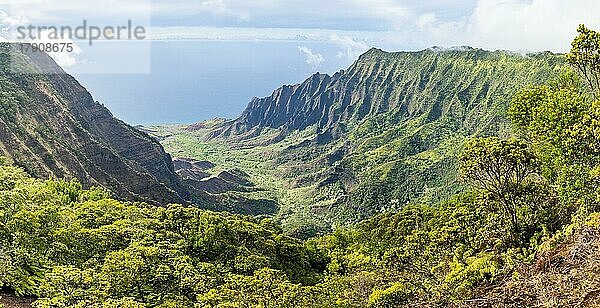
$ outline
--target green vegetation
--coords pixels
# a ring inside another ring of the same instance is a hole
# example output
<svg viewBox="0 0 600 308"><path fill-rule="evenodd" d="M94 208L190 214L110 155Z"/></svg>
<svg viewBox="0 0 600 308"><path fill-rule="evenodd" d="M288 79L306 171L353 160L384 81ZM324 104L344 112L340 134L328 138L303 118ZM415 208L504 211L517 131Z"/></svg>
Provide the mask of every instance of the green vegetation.
<svg viewBox="0 0 600 308"><path fill-rule="evenodd" d="M282 225L286 234L303 239L326 234L337 228L350 226L381 213L396 211L409 203L419 202L433 205L465 190L466 186L457 179L458 157L464 144L469 138L485 136L507 137L512 133L506 113L510 100L521 87L530 84L541 84L566 70L564 56L547 53L523 55L500 51L492 52L475 49L459 50L427 50L410 53L406 52L388 53L378 50L369 51L339 77L339 81L316 93L299 93L296 101L278 103L291 105L287 109L311 109L314 97L336 97L337 93L351 92L353 108L343 109L342 98L331 102L332 106L328 113L346 115L325 127L316 124L296 130L283 131L263 126L259 134L243 135L212 139L206 137L229 124L223 120L205 122L190 127L178 126L150 127L151 133L161 138L164 148L175 157L180 156L213 161L218 166L210 172L215 174L224 169L241 169L250 175L259 190L251 193L229 193L244 196L249 200L269 199L278 203L279 209L272 218ZM325 136L330 132L342 131L340 136L331 140ZM233 212L242 212L231 206ZM247 204L237 205L245 209Z"/></svg>
<svg viewBox="0 0 600 308"><path fill-rule="evenodd" d="M83 190L77 181L41 181L30 178L21 168L0 166L0 285L12 288L17 294L39 296L36 307L57 307L97 305L108 302L110 307L125 305L165 305L190 306L201 303L222 302L251 296L250 292L256 292L256 301L283 300L278 298L266 299L262 291L279 292L301 289L298 284L311 285L317 282L326 264L326 257L297 240L280 235L269 220L257 221L247 217L215 213L174 205L165 208L139 204L124 203L109 199L105 191L101 189ZM243 296L236 296L234 292L242 292Z"/></svg>
<svg viewBox="0 0 600 308"><path fill-rule="evenodd" d="M600 33L586 28L583 24L578 29L579 34L572 43L572 47L571 52L567 55L566 59L579 74L580 76L586 83L589 88L591 94L596 100L600 98L600 55L597 50L600 50Z"/></svg>
<svg viewBox="0 0 600 308"><path fill-rule="evenodd" d="M461 171L463 176L474 187L485 194L488 206L492 208L499 208L504 221L511 227L509 234L520 236L521 231L529 226L535 226L539 225L538 219L545 219L552 222L554 212L546 211L544 207L553 205L553 192L545 181L536 173L539 169L539 165L535 155L524 142L513 138L502 140L495 137L472 139L467 145L461 157ZM539 217L529 217L525 222L521 221L526 214L535 215ZM525 234L526 239L532 234Z"/></svg>
<svg viewBox="0 0 600 308"><path fill-rule="evenodd" d="M463 195L435 207L413 205L406 207L397 213L382 215L365 222L354 229L338 230L334 234L304 242L281 235L281 230L268 219L258 221L248 217L215 213L174 205L163 208L140 204L124 203L110 199L103 189L83 190L76 181L41 181L30 178L19 167L0 166L0 191L2 203L0 214L0 283L18 294L40 296L33 306L40 307L101 306L105 307L140 306L214 307L218 306L303 307L363 306L382 307L409 302L416 299L441 302L463 298L467 290L506 271L509 265L525 257L531 251L512 240L510 226L502 215L495 212L476 194ZM535 231L548 230L553 226L540 225Z"/></svg>
<svg viewBox="0 0 600 308"><path fill-rule="evenodd" d="M0 168L0 284L20 294L37 296L36 307L394 307L469 305L475 297L478 305L497 306L518 303L524 306L582 306L595 300L597 259L576 263L578 259L597 258L597 247L600 237L600 104L585 81L574 73L568 72L546 84L526 87L514 95L508 113L515 130L513 137L472 137L462 148L455 171L469 189L435 204L420 202L390 206L389 212L376 215L352 227L338 228L330 234L303 241L285 236L277 221L208 211L176 205L157 207L139 203L125 203L110 199L106 191L96 188L86 190L76 181L42 181L31 178L22 169L4 164ZM581 299L557 297L548 300L547 285L555 286ZM543 270L567 263L572 270L545 276ZM219 161L225 167L252 160L240 156ZM581 26L580 36L599 38L596 33ZM590 63L576 61L572 64L599 73ZM538 276L520 271L534 263ZM377 201L384 207L393 202L384 198ZM186 150L211 151L202 145ZM252 157L257 148L242 150ZM561 244L570 257L560 255ZM255 164L269 164L268 160L256 160ZM581 40L576 39L573 46L576 51ZM523 276L537 282L533 287Z"/></svg>
<svg viewBox="0 0 600 308"><path fill-rule="evenodd" d="M328 246L332 260L327 269L338 269L342 280L360 279L361 283L349 283L350 289L362 293L354 299L358 306L386 307L424 303L446 305L474 297L497 306L518 301L524 306L572 304L575 299L556 295L554 303L543 295L552 293L543 284L552 284L567 292L582 292L583 285L598 287L593 276L597 268L588 267L588 258L596 247L582 244L571 249L571 259L584 258L577 266L591 270L588 274L580 275L576 269L562 276L566 281L576 276L582 280L570 285L549 275L535 288L519 279L519 269L529 264L554 245L577 242L574 236L583 237L580 242L596 241L599 192L597 176L600 161L599 142L600 120L594 96L577 75L567 73L546 85L529 87L517 92L508 111L519 136L505 139L494 137L472 139L466 144L460 158L460 173L473 189L471 193L464 193L434 206L409 205L394 213L379 215L347 231L340 231L316 241L342 243ZM579 30L580 36L591 36L597 39L594 46L600 46L599 36L582 26ZM573 293L581 295L581 301L597 300L592 293ZM545 267L560 266L560 259L541 260L550 264ZM511 279L531 289L525 290L514 284L503 284ZM520 294L526 298L510 297L505 290ZM496 294L486 294L490 285L496 288ZM577 50L579 40L575 39L573 47ZM598 73L598 68L585 67ZM574 63L583 67L589 63ZM589 52L598 54L598 48Z"/></svg>
<svg viewBox="0 0 600 308"><path fill-rule="evenodd" d="M168 167L170 158L164 151L160 144L148 136L118 120L104 107L95 101L85 88L72 77L68 75L47 55L41 52L23 53L18 44L0 43L0 154L12 163L25 169L30 175L41 178L78 178L84 186L102 185L124 199L156 203L183 202L187 194L178 177Z"/></svg>

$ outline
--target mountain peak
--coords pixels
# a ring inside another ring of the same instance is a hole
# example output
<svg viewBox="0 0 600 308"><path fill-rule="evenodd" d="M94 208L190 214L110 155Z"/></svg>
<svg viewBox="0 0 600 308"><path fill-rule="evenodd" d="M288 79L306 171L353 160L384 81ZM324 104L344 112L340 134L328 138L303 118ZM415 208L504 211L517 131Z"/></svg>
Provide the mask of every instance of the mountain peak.
<svg viewBox="0 0 600 308"><path fill-rule="evenodd" d="M472 51L479 50L470 46L462 45L464 46L453 46L449 47L433 46L424 50L427 50L425 51L442 52L447 52L466 51Z"/></svg>
<svg viewBox="0 0 600 308"><path fill-rule="evenodd" d="M386 54L390 53L379 48L373 47L371 47L371 48L359 56L358 61L368 58L370 58Z"/></svg>

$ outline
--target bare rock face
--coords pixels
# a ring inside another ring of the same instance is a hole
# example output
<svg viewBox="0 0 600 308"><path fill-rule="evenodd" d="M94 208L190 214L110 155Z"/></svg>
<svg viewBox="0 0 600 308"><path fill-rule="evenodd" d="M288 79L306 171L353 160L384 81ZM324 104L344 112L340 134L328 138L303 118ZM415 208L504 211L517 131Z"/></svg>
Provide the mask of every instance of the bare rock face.
<svg viewBox="0 0 600 308"><path fill-rule="evenodd" d="M212 175L206 171L216 166L214 164L207 161L200 161L192 159L186 158L181 158L177 157L173 161L176 173L185 181L199 181L203 179L207 178Z"/></svg>
<svg viewBox="0 0 600 308"><path fill-rule="evenodd" d="M201 180L210 177L210 174L206 172L200 170L194 169L180 169L175 172L184 180L188 179Z"/></svg>
<svg viewBox="0 0 600 308"><path fill-rule="evenodd" d="M214 163L207 161L201 161L189 158L179 157L173 159L175 170L194 170L205 171L215 167L216 166Z"/></svg>
<svg viewBox="0 0 600 308"><path fill-rule="evenodd" d="M201 161L189 158L178 157L174 159L175 172L180 175L186 185L188 185L197 196L201 196L207 193L215 195L230 192L248 192L254 189L254 185L250 180L250 176L243 171L237 169L222 171L214 175L207 171L217 166L213 163L208 161Z"/></svg>
<svg viewBox="0 0 600 308"><path fill-rule="evenodd" d="M242 186L253 186L254 184L249 180L250 176L248 174L241 170L237 169L233 169L231 170L223 171L218 174L218 178L220 178L228 182L236 184Z"/></svg>
<svg viewBox="0 0 600 308"><path fill-rule="evenodd" d="M190 194L175 172L171 158L159 143L149 136L117 119L102 105L94 101L91 95L71 76L67 74L47 55L39 52L21 54L10 44L0 44L0 154L22 167L31 174L38 177L77 178L86 186L98 185L106 187L119 197L134 201L145 201L155 203L186 202ZM29 74L17 74L10 71L11 64L26 67ZM48 68L52 68L52 73L48 74Z"/></svg>

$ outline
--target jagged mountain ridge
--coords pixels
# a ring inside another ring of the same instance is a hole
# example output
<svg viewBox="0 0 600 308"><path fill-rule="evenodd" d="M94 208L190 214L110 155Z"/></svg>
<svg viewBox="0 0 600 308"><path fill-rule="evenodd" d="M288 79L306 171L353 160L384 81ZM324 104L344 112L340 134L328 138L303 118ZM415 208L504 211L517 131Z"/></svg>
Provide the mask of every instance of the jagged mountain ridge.
<svg viewBox="0 0 600 308"><path fill-rule="evenodd" d="M113 117L109 110L94 100L88 91L71 76L67 74L46 54L39 52L21 53L14 45L2 44L0 48L0 91L1 95L0 134L0 153L36 177L77 178L86 186L101 185L113 191L117 196L129 200L155 202L185 202L189 197L188 191L175 173L171 158L155 139ZM19 66L26 74L15 74L11 68Z"/></svg>
<svg viewBox="0 0 600 308"><path fill-rule="evenodd" d="M377 49L369 50L347 69L333 75L315 74L300 84L282 86L269 97L253 99L238 119L205 121L188 127L180 134L193 136L209 145L228 144L232 153L241 153L241 164L227 163L229 168L239 168L253 175L252 165L262 164L261 169L255 172L258 176L266 171L281 182L275 195L280 207L277 217L293 236L305 237L330 231L331 226L352 224L382 212L395 210L411 202L423 202L432 204L464 189L457 177L457 156L464 141L472 137L493 135L506 136L512 132L505 112L515 92L526 84L540 84L560 74L566 67L564 56L547 52L526 55L505 51L489 51L466 47L454 49L432 48L415 52L387 52ZM187 152L170 141L168 150L194 157L193 147ZM246 158L248 152L248 148L256 157ZM196 155L197 159L212 159ZM210 151L201 151L204 156Z"/></svg>
<svg viewBox="0 0 600 308"><path fill-rule="evenodd" d="M557 66L563 59L550 53L524 55L503 51L492 52L466 47L458 49L444 49L432 48L417 52L387 52L374 48L365 53L349 68L331 76L317 73L300 84L284 86L274 91L270 97L252 99L239 118L227 122L210 136L246 139L258 136L265 129L278 129L285 135L288 131L301 130L316 125L320 133L327 131L337 137L347 131L346 125L356 124L368 117L392 113L396 121L400 122L427 114L427 122L432 122L452 112L454 108L468 112L464 114L452 114L453 117L465 122L472 122L471 128L480 130L479 115L473 111L484 111L499 100L492 96L505 93L507 86L541 78L549 72L533 68L539 64ZM511 74L518 78L505 85L496 83L488 77L493 74L504 76ZM539 76L526 76L516 73L520 68L529 69ZM506 65L511 61L520 63L520 67ZM451 79L449 84L440 78Z"/></svg>

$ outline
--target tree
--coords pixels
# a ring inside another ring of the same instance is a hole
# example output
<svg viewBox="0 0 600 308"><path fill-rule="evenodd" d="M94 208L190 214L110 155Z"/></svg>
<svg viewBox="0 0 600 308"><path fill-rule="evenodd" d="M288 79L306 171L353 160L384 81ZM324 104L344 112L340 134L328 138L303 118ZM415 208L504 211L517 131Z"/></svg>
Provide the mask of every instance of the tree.
<svg viewBox="0 0 600 308"><path fill-rule="evenodd" d="M477 188L488 193L490 197L500 205L506 218L510 224L515 235L519 230L518 211L520 195L524 191L525 183L529 178L535 175L538 168L538 160L529 148L524 142L514 138L502 140L496 137L476 138L469 141L460 159L460 169L462 178L469 182Z"/></svg>
<svg viewBox="0 0 600 308"><path fill-rule="evenodd" d="M566 56L567 62L571 64L583 78L589 87L594 98L599 100L600 96L600 33L589 29L582 24L576 31L580 34L572 41L572 49Z"/></svg>
<svg viewBox="0 0 600 308"><path fill-rule="evenodd" d="M252 276L229 274L225 279L225 283L217 288L213 289L206 293L199 296L199 302L202 307L313 307L318 307L312 297L318 294L313 292L312 288L290 283L285 274L281 271L265 268L259 270Z"/></svg>
<svg viewBox="0 0 600 308"><path fill-rule="evenodd" d="M398 282L394 283L388 288L384 290L375 290L369 297L369 307L377 308L381 307L382 308L393 307L397 306L401 303L403 304L407 303L410 298L409 293L410 291L401 283Z"/></svg>
<svg viewBox="0 0 600 308"><path fill-rule="evenodd" d="M541 174L556 187L564 210L563 216L575 211L583 209L583 217L588 210L595 210L599 208L598 189L600 182L600 174L594 171L600 166L600 101L592 101L581 80L576 74L569 72L552 81L547 85L527 87L517 92L510 105L508 114L519 134L528 140L529 144L541 162Z"/></svg>
<svg viewBox="0 0 600 308"><path fill-rule="evenodd" d="M69 266L57 266L52 268L51 272L47 273L43 282L40 287L41 298L35 305L39 307L70 307L87 302L91 302L95 301L100 302L105 300L107 296L97 285L96 276L92 269L82 270L78 268Z"/></svg>

